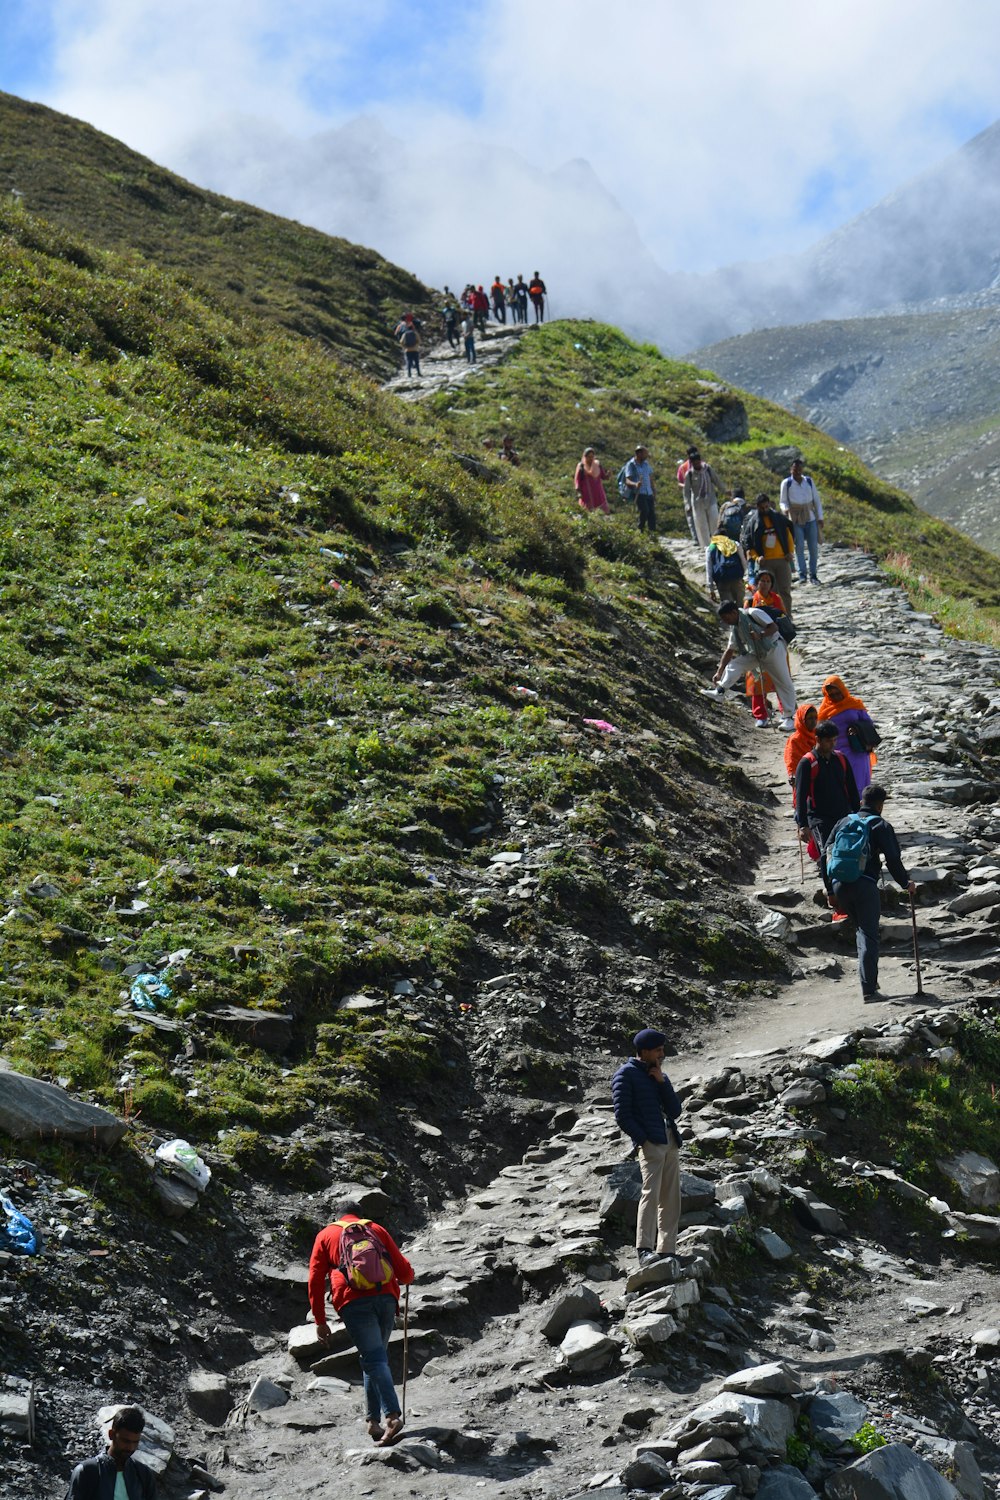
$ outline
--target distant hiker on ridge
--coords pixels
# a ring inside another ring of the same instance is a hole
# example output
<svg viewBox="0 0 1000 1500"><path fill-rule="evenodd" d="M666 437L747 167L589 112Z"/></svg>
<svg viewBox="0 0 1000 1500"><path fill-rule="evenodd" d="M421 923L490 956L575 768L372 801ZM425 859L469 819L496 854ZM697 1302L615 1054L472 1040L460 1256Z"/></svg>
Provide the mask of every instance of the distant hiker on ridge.
<svg viewBox="0 0 1000 1500"><path fill-rule="evenodd" d="M408 379L415 373L420 378L420 367L419 356L421 344L419 326L411 313L407 313L404 318L399 335L399 341L406 358L406 371Z"/></svg>
<svg viewBox="0 0 1000 1500"><path fill-rule="evenodd" d="M109 1442L106 1450L76 1466L71 1475L65 1500L112 1500L122 1493L130 1500L155 1500L156 1480L153 1470L133 1456L139 1448L146 1417L138 1406L123 1406L112 1418L108 1433Z"/></svg>
<svg viewBox="0 0 1000 1500"><path fill-rule="evenodd" d="M441 312L445 335L451 348L457 351L459 342L458 335L458 328L460 316L460 311L453 298L449 296L446 300Z"/></svg>
<svg viewBox="0 0 1000 1500"><path fill-rule="evenodd" d="M684 478L683 495L685 510L689 508L699 548L703 550L708 546L712 535L717 531L719 518L718 496L719 486L711 466L705 463L697 449L689 450L690 465Z"/></svg>
<svg viewBox="0 0 1000 1500"><path fill-rule="evenodd" d="M494 317L497 322L506 324L505 288L498 272L490 288Z"/></svg>
<svg viewBox="0 0 1000 1500"><path fill-rule="evenodd" d="M610 477L598 459L594 447L586 447L575 471L574 482L576 496L581 507L587 511L600 510L608 515L609 509L604 483Z"/></svg>
<svg viewBox="0 0 1000 1500"><path fill-rule="evenodd" d="M335 1220L317 1234L310 1259L308 1290L309 1302L320 1343L330 1343L331 1335L326 1316L326 1288L329 1280L331 1301L361 1357L367 1412L367 1431L372 1440L384 1447L396 1441L404 1423L389 1367L387 1349L397 1314L401 1286L413 1282L415 1272L384 1226L363 1218L359 1205L347 1201L338 1207Z"/></svg>
<svg viewBox="0 0 1000 1500"><path fill-rule="evenodd" d="M894 829L881 815L887 794L881 786L873 783L866 786L861 795L859 812L842 819L832 830L827 849L827 862L835 907L855 920L859 978L864 1002L877 1002L885 999L878 989L881 856L885 858L888 869L895 881L913 897L917 889L902 863L899 845Z"/></svg>
<svg viewBox="0 0 1000 1500"><path fill-rule="evenodd" d="M634 456L625 465L624 485L626 498L635 499L638 513L638 528L640 532L648 528L651 534L655 531L655 486L652 468L648 461L648 450L640 445L635 450Z"/></svg>
<svg viewBox="0 0 1000 1500"><path fill-rule="evenodd" d="M662 1032L646 1027L633 1038L634 1055L617 1069L612 1080L612 1099L615 1121L637 1149L642 1178L635 1242L640 1266L674 1253L681 1208L680 1173L680 1136L675 1122L681 1113L681 1104L662 1066L667 1038Z"/></svg>
<svg viewBox="0 0 1000 1500"><path fill-rule="evenodd" d="M528 291L534 311L536 324L543 322L545 313L546 287L537 270L536 271L528 288Z"/></svg>
<svg viewBox="0 0 1000 1500"><path fill-rule="evenodd" d="M523 324L527 324L528 314L529 290L528 286L525 282L523 276L519 274L517 283L514 289L516 298L519 320Z"/></svg>
<svg viewBox="0 0 1000 1500"><path fill-rule="evenodd" d="M522 321L518 304L517 293L512 276L508 280L505 290L505 302L511 313L512 322L516 324Z"/></svg>
<svg viewBox="0 0 1000 1500"><path fill-rule="evenodd" d="M819 493L811 477L805 473L802 458L792 460L790 475L782 481L779 494L779 508L793 525L794 543L799 583L806 583L806 548L808 552L809 576L813 584L818 584L817 567L818 544L822 540L823 522L823 510Z"/></svg>
<svg viewBox="0 0 1000 1500"><path fill-rule="evenodd" d="M477 363L477 358L475 344L475 328L474 319L472 313L468 313L461 323L461 329L467 362L471 364Z"/></svg>
<svg viewBox="0 0 1000 1500"><path fill-rule="evenodd" d="M475 288L472 294L472 304L473 320L478 331L485 334L486 330L486 323L489 312L489 300L481 284Z"/></svg>

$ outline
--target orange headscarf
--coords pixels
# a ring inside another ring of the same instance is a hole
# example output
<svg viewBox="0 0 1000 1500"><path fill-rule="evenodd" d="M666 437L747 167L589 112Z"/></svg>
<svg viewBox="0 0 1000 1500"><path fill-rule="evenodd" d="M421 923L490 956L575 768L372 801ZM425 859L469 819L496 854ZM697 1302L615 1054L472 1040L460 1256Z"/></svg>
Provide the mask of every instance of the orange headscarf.
<svg viewBox="0 0 1000 1500"><path fill-rule="evenodd" d="M814 706L809 703L798 706L794 717L795 729L788 738L784 750L784 759L789 778L794 776L799 762L803 756L814 748L817 737L815 731L808 730L805 726L806 715Z"/></svg>
<svg viewBox="0 0 1000 1500"><path fill-rule="evenodd" d="M821 722L849 709L852 709L868 713L866 707L862 700L849 693L840 677L832 674L822 684L822 700L818 710L818 717ZM828 690L831 686L839 688L843 696L840 701L835 702L828 697Z"/></svg>

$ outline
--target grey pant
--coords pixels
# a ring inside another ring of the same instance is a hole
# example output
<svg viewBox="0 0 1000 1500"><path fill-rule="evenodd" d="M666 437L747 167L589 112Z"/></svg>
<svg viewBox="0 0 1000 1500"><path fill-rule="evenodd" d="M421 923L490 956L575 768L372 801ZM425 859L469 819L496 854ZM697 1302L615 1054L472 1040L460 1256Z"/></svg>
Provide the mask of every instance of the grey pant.
<svg viewBox="0 0 1000 1500"><path fill-rule="evenodd" d="M642 1174L642 1189L637 1216L636 1247L654 1249L662 1253L674 1253L681 1207L679 1149L673 1140L663 1144L647 1141L639 1149L639 1162Z"/></svg>

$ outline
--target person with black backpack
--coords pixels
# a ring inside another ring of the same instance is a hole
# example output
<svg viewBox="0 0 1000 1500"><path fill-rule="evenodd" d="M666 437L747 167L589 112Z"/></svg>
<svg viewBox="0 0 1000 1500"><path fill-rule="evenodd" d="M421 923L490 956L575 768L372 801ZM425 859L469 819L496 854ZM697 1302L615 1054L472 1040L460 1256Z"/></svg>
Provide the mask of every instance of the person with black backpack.
<svg viewBox="0 0 1000 1500"><path fill-rule="evenodd" d="M855 921L859 979L865 1003L885 1001L878 987L881 858L885 858L887 868L895 881L913 897L917 888L903 865L895 829L881 816L887 793L879 784L871 783L862 791L859 811L840 820L832 830L826 852L828 873L836 906Z"/></svg>
<svg viewBox="0 0 1000 1500"><path fill-rule="evenodd" d="M361 1357L367 1412L367 1432L374 1442L385 1447L396 1441L404 1425L389 1366L387 1348L398 1312L401 1285L409 1285L414 1279L413 1268L384 1227L363 1217L359 1205L347 1201L338 1207L335 1220L317 1234L310 1261L308 1288L309 1303L321 1344L332 1340L326 1313L326 1290L329 1283L331 1301Z"/></svg>
<svg viewBox="0 0 1000 1500"><path fill-rule="evenodd" d="M834 905L832 887L827 873L825 849L834 828L847 814L858 812L860 801L854 774L847 757L835 750L836 727L828 723L818 723L816 731L816 747L799 760L795 780L795 816L800 842L807 845L811 836L820 855L820 873L830 901Z"/></svg>
<svg viewBox="0 0 1000 1500"><path fill-rule="evenodd" d="M407 313L398 328L397 336L406 358L406 371L408 379L415 373L420 378L420 365L419 356L421 343L420 334L420 326L414 318L413 313Z"/></svg>

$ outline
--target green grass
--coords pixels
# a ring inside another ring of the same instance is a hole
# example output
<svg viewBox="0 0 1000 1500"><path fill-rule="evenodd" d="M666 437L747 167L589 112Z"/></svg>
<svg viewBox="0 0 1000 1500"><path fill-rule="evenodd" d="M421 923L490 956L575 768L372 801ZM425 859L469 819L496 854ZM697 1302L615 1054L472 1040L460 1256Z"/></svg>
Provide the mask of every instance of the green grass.
<svg viewBox="0 0 1000 1500"><path fill-rule="evenodd" d="M858 1151L881 1161L890 1155L905 1175L950 1202L955 1196L954 1184L939 1171L937 1161L968 1149L995 1158L1000 1154L1000 1098L996 1092L1000 1074L1000 1028L994 1018L965 1018L954 1042L960 1057L948 1068L931 1061L901 1065L885 1059L864 1060L853 1066L852 1075L834 1080L833 1101L848 1112L845 1127Z"/></svg>
<svg viewBox="0 0 1000 1500"><path fill-rule="evenodd" d="M82 122L0 92L0 125L5 183L21 192L26 208L95 247L134 252L156 266L173 271L233 312L267 320L316 341L355 368L388 375L400 362L391 332L403 308L430 309L430 293L415 277L383 260L376 252L196 187Z"/></svg>
<svg viewBox="0 0 1000 1500"><path fill-rule="evenodd" d="M648 446L658 483L657 515L663 530L686 535L675 470L689 443L697 443L726 488L742 483L749 498L762 490L776 499L781 478L760 460L762 449L792 445L801 449L823 495L827 540L862 547L888 565L918 607L933 612L947 631L995 643L1000 622L1000 560L953 527L919 510L907 496L878 478L855 455L801 419L763 399L741 392L719 391L712 375L663 356L649 345L638 346L615 329L598 323L562 322L531 331L502 365L458 394L441 392L432 405L456 443L473 451L502 428L514 431L521 451L553 497L572 502L574 468L584 446L593 444L612 477L640 441ZM707 435L734 405L743 405L748 436L740 441L716 443ZM596 538L611 532L602 516L590 518ZM905 569L893 562L905 557Z"/></svg>
<svg viewBox="0 0 1000 1500"><path fill-rule="evenodd" d="M669 858L651 832L727 785L728 769L686 724L695 659L718 648L670 559L620 517L596 527L530 468L493 485L469 477L433 414L398 403L285 329L237 316L190 284L90 245L10 204L0 208L0 557L5 631L0 636L0 908L0 1045L11 1064L122 1109L126 1077L138 1132L176 1130L241 1162L281 1164L272 1139L317 1117L361 1124L376 1118L382 1088L403 1073L409 1097L431 1111L479 1034L476 1008L461 1009L489 962L486 944L503 932L547 950L602 920L613 952L632 952L634 904L661 904L700 870L702 828L671 829ZM123 966L187 948L187 980L162 1009L201 1036L195 1061L177 1073L178 1040L131 1020ZM754 973L760 954L728 935L730 895L707 892L705 940L691 944L691 921L638 937L656 955L673 954L694 985L736 956ZM484 826L515 848L520 817L554 842L539 871L538 901L512 903L488 878ZM561 1036L525 1027L497 1073L510 1092L563 1093L567 1083ZM277 1059L201 1025L220 1003L276 1009L294 1016L293 1049ZM392 984L402 975L439 983L439 1001L392 1002ZM339 1009L343 997L364 989L388 998L378 1019ZM635 871L625 896L609 892L606 850ZM583 728L584 717L612 718L623 733L605 738ZM295 1180L309 1181L317 1163L302 1145Z"/></svg>

